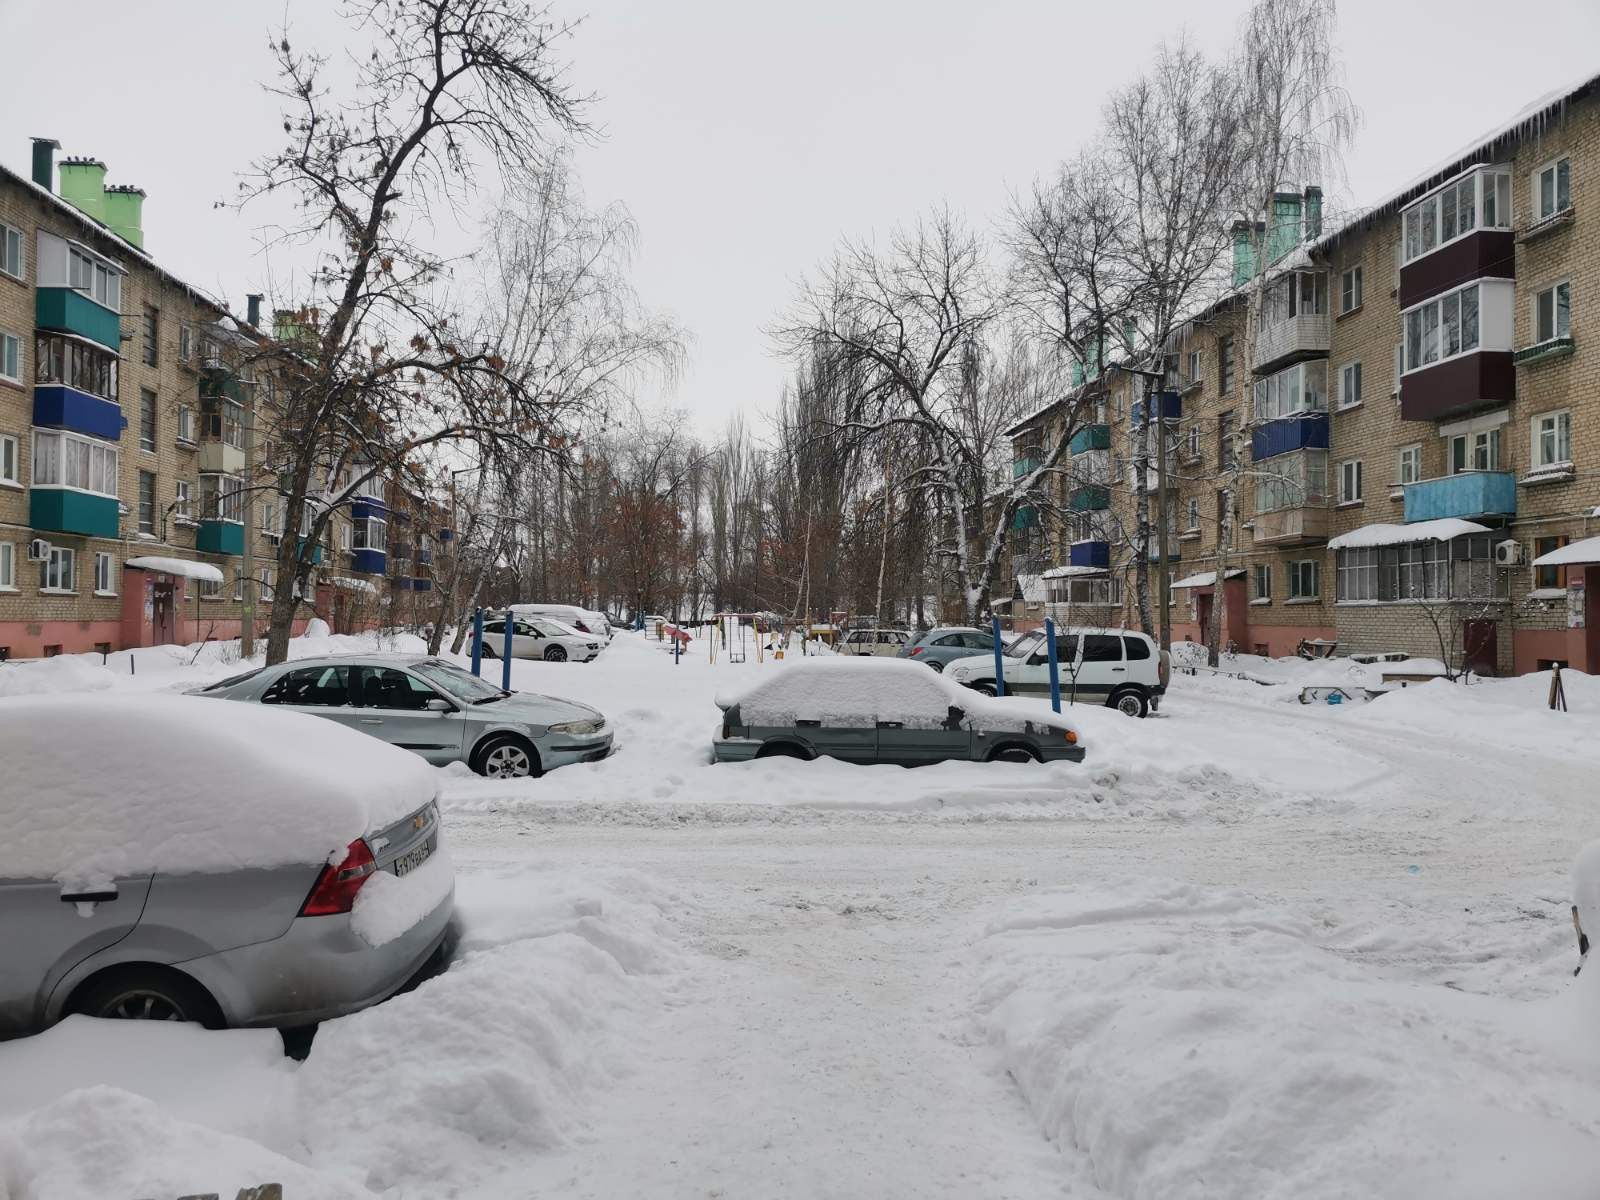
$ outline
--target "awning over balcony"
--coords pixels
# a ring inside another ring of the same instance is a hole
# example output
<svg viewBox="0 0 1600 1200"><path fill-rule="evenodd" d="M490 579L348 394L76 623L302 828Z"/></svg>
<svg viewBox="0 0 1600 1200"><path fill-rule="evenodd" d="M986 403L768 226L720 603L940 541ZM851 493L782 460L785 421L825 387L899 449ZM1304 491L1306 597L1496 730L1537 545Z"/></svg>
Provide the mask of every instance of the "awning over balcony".
<svg viewBox="0 0 1600 1200"><path fill-rule="evenodd" d="M223 572L214 565L191 560L157 556L139 556L125 560L125 567L177 576L221 585L224 581Z"/></svg>
<svg viewBox="0 0 1600 1200"><path fill-rule="evenodd" d="M1379 523L1367 525L1330 539L1327 547L1332 550L1376 547L1426 541L1448 541L1462 535L1490 533L1490 529L1477 523L1458 518L1442 518L1403 524Z"/></svg>
<svg viewBox="0 0 1600 1200"><path fill-rule="evenodd" d="M376 595L379 590L370 581L345 576L336 576L328 580L333 586L348 590L361 592Z"/></svg>
<svg viewBox="0 0 1600 1200"><path fill-rule="evenodd" d="M1215 571L1194 574L1171 584L1172 589L1208 587L1214 586L1216 579ZM1243 568L1226 571L1226 578L1230 579L1243 577L1245 573Z"/></svg>
<svg viewBox="0 0 1600 1200"><path fill-rule="evenodd" d="M1086 576L1103 576L1108 574L1108 568L1104 566L1082 565L1066 565L1047 569L1042 573L1041 578L1046 580L1053 579Z"/></svg>
<svg viewBox="0 0 1600 1200"><path fill-rule="evenodd" d="M1574 542L1535 558L1531 564L1536 567L1600 564L1600 537L1591 537Z"/></svg>

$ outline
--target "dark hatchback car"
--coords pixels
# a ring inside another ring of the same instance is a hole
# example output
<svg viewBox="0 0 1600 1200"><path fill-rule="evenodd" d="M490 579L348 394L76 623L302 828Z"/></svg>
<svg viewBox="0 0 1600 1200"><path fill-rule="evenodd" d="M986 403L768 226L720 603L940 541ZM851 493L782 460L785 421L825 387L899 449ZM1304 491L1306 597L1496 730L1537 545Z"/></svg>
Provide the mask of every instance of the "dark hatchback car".
<svg viewBox="0 0 1600 1200"><path fill-rule="evenodd" d="M825 756L861 763L884 763L912 766L948 760L1034 762L1083 760L1084 748L1073 724L1038 702L1001 702L949 683L912 662L852 657L823 657L775 667L763 681L736 694L718 694L717 701L725 716L712 746L716 761L733 762L780 756L810 759Z"/></svg>

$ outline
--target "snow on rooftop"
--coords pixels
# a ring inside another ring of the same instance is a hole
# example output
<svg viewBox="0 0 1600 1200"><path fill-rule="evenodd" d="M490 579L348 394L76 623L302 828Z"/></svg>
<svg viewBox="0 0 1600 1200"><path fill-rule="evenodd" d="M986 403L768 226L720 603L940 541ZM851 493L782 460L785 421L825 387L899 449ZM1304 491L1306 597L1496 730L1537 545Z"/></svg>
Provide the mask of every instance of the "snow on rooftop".
<svg viewBox="0 0 1600 1200"><path fill-rule="evenodd" d="M342 854L349 842L415 811L437 795L436 773L419 757L331 721L240 702L191 696L79 694L0 700L0 760L7 767L0 785L0 879L51 879L87 886L132 874L221 871L318 863Z"/></svg>
<svg viewBox="0 0 1600 1200"><path fill-rule="evenodd" d="M153 572L165 573L211 583L222 584L224 580L222 571L214 565L190 560L158 556L138 556L125 561L125 566Z"/></svg>
<svg viewBox="0 0 1600 1200"><path fill-rule="evenodd" d="M1531 565L1536 567L1593 564L1600 563L1600 536L1579 540L1535 558Z"/></svg>
<svg viewBox="0 0 1600 1200"><path fill-rule="evenodd" d="M1084 565L1066 565L1047 569L1042 574L1041 578L1047 580L1051 579L1084 576L1103 576L1109 573L1109 568Z"/></svg>
<svg viewBox="0 0 1600 1200"><path fill-rule="evenodd" d="M1215 571L1193 574L1171 584L1172 589L1214 586L1216 578ZM1245 571L1241 568L1229 570L1225 576L1230 579L1245 576Z"/></svg>
<svg viewBox="0 0 1600 1200"><path fill-rule="evenodd" d="M1490 533L1486 526L1458 518L1442 518L1405 524L1375 523L1352 530L1329 540L1328 548L1332 550L1377 547L1427 541L1448 541L1462 535Z"/></svg>

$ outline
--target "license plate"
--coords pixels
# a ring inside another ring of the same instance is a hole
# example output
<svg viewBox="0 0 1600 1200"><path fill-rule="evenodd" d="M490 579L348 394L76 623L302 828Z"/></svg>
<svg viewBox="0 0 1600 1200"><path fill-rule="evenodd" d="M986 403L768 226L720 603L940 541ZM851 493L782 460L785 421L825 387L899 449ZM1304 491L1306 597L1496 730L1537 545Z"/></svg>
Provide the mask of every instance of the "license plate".
<svg viewBox="0 0 1600 1200"><path fill-rule="evenodd" d="M436 835L428 838L426 842L414 848L396 859L391 868L396 876L402 876L414 870L427 860L436 849L437 839Z"/></svg>

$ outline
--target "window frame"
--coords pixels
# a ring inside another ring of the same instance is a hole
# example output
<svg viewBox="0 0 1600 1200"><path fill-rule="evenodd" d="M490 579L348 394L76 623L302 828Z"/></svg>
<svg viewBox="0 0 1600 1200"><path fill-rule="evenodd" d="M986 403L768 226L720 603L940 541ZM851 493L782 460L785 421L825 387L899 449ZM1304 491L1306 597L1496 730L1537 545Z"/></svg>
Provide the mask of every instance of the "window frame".
<svg viewBox="0 0 1600 1200"><path fill-rule="evenodd" d="M1339 371L1338 398L1337 412L1359 407L1363 401L1362 385L1363 367L1360 359L1340 365ZM1355 398L1352 400L1347 398L1346 383L1353 371Z"/></svg>
<svg viewBox="0 0 1600 1200"><path fill-rule="evenodd" d="M6 329L0 329L0 380L19 386L26 386L26 364L24 343L22 336ZM14 342L16 347L16 365L15 374L7 373L5 367L5 347L8 342Z"/></svg>
<svg viewBox="0 0 1600 1200"><path fill-rule="evenodd" d="M176 479L174 483L173 515L176 522L191 523L195 520L192 513L193 495L190 481L186 479Z"/></svg>
<svg viewBox="0 0 1600 1200"><path fill-rule="evenodd" d="M157 498L158 478L156 472L141 469L137 472L135 509L136 529L140 536L155 538L157 532Z"/></svg>
<svg viewBox="0 0 1600 1200"><path fill-rule="evenodd" d="M1532 299L1532 318L1533 346L1540 346L1556 342L1571 336L1570 316L1571 312L1571 278L1561 278L1534 292ZM1540 337L1540 303L1547 296L1551 297L1551 332L1549 336ZM1567 319L1565 332L1560 327L1557 295L1565 289L1566 294L1566 311Z"/></svg>
<svg viewBox="0 0 1600 1200"><path fill-rule="evenodd" d="M1542 164L1530 173L1530 193L1531 223L1536 224L1556 218L1573 207L1571 197L1570 154L1563 154ZM1544 210L1543 195L1544 176L1552 172L1552 206L1548 212ZM1560 169L1566 166L1567 184L1567 200L1565 204L1560 204Z"/></svg>
<svg viewBox="0 0 1600 1200"><path fill-rule="evenodd" d="M1572 466L1571 423L1572 409L1568 407L1534 414L1530 419L1530 471L1549 470ZM1542 424L1547 421L1556 422L1555 433L1558 451L1563 438L1565 442L1566 454L1544 462L1541 448L1544 434Z"/></svg>
<svg viewBox="0 0 1600 1200"><path fill-rule="evenodd" d="M1532 566L1532 587L1536 590L1568 589L1568 568L1564 565ZM1534 559L1570 544L1570 534L1554 534L1533 538Z"/></svg>
<svg viewBox="0 0 1600 1200"><path fill-rule="evenodd" d="M0 274L20 282L26 282L27 254L27 237L21 229L0 221ZM14 235L16 250L16 269L12 270L6 263L7 255L7 245Z"/></svg>
<svg viewBox="0 0 1600 1200"><path fill-rule="evenodd" d="M1413 443L1396 448L1396 486L1404 486L1411 483L1421 482L1423 478L1422 472L1423 448L1422 443ZM1406 478L1405 466L1408 456L1414 460L1414 478Z"/></svg>
<svg viewBox="0 0 1600 1200"><path fill-rule="evenodd" d="M1447 474L1452 476L1478 472L1501 471L1504 443L1500 424L1485 428L1447 435ZM1456 448L1458 443L1462 446L1461 465L1457 466ZM1484 450L1485 465L1478 465L1478 453L1480 449Z"/></svg>
<svg viewBox="0 0 1600 1200"><path fill-rule="evenodd" d="M143 307L141 317L141 362L146 366L159 369L160 361L159 343L160 331L160 311L158 307L147 303Z"/></svg>
<svg viewBox="0 0 1600 1200"><path fill-rule="evenodd" d="M113 596L117 595L113 580L114 556L108 551L94 551L94 595L99 596Z"/></svg>
<svg viewBox="0 0 1600 1200"><path fill-rule="evenodd" d="M103 461L99 472L103 479L108 478L113 489L119 488L120 450L117 445L71 431L54 429L33 429L30 462L30 486L73 491L114 499L120 499L118 490L107 491L65 482L68 472L65 445L72 443L85 443L89 448L91 477L97 472L92 460L96 456L108 456L110 465L107 471ZM53 464L57 478L53 480L40 478L40 465L49 461L50 455L41 455L39 449L41 442L58 442Z"/></svg>
<svg viewBox="0 0 1600 1200"><path fill-rule="evenodd" d="M1353 459L1341 460L1338 465L1339 492L1337 504L1341 506L1364 503L1364 474L1363 459ZM1353 477L1354 485L1353 495L1348 486Z"/></svg>
<svg viewBox="0 0 1600 1200"><path fill-rule="evenodd" d="M178 333L176 353L178 362L186 364L190 363L193 357L193 322L181 320L178 323Z"/></svg>
<svg viewBox="0 0 1600 1200"><path fill-rule="evenodd" d="M16 544L11 542L0 542L0 591L9 593L17 591L15 572L16 556Z"/></svg>
<svg viewBox="0 0 1600 1200"><path fill-rule="evenodd" d="M138 445L141 452L153 454L157 451L159 426L158 417L159 397L153 389L143 387L139 388L139 418Z"/></svg>
<svg viewBox="0 0 1600 1200"><path fill-rule="evenodd" d="M1234 363L1234 334L1224 334L1217 338L1217 351L1219 368L1218 377L1218 392L1222 395L1231 394L1235 380Z"/></svg>
<svg viewBox="0 0 1600 1200"><path fill-rule="evenodd" d="M1400 261L1402 267L1418 261L1463 238L1487 231L1509 231L1513 228L1514 204L1511 168L1503 164L1484 164L1473 167L1440 185L1402 210L1400 217ZM1473 224L1463 230L1459 221L1461 187L1470 182L1473 207ZM1456 214L1452 234L1444 237L1443 198L1448 193L1452 198L1451 213ZM1485 202L1485 190L1494 191L1494 224L1486 217L1492 207ZM1506 212L1500 212L1501 180L1505 181L1503 196ZM1416 216L1416 246L1413 250L1411 224ZM1423 240L1426 233L1433 235L1433 243L1423 246ZM1495 180L1492 190L1485 187L1485 180ZM1428 217L1428 228L1424 228L1423 217Z"/></svg>
<svg viewBox="0 0 1600 1200"><path fill-rule="evenodd" d="M1466 355L1481 352L1483 344L1483 306L1482 279L1475 280L1431 297L1401 312L1402 375L1430 368ZM1447 302L1455 300L1457 350L1446 352L1446 322ZM1468 346L1465 335L1464 298L1469 291L1474 294L1474 320L1472 345ZM1418 317L1417 355L1423 361L1413 361L1410 321L1413 316ZM1434 339L1435 356L1427 359L1426 337L1431 333ZM1431 311L1437 314L1430 328L1426 321Z"/></svg>
<svg viewBox="0 0 1600 1200"><path fill-rule="evenodd" d="M188 445L196 445L195 430L195 409L193 405L181 404L177 408L177 427L175 439L178 443Z"/></svg>
<svg viewBox="0 0 1600 1200"><path fill-rule="evenodd" d="M1286 599L1290 601L1320 601L1320 561L1313 558L1288 560L1286 564L1289 571L1288 593ZM1310 590L1304 590L1303 585L1305 581L1302 573L1309 573Z"/></svg>
<svg viewBox="0 0 1600 1200"><path fill-rule="evenodd" d="M74 548L52 545L45 559L40 562L40 594L76 595L76 552ZM48 583L52 576L59 582L54 584Z"/></svg>
<svg viewBox="0 0 1600 1200"><path fill-rule="evenodd" d="M23 486L20 473L20 439L14 434L0 433L0 485L9 485L19 488ZM7 473L6 455L3 450L6 446L10 447L9 473Z"/></svg>
<svg viewBox="0 0 1600 1200"><path fill-rule="evenodd" d="M1186 527L1184 533L1195 533L1200 532L1200 503L1197 497L1190 496L1187 501L1185 508Z"/></svg>
<svg viewBox="0 0 1600 1200"><path fill-rule="evenodd" d="M1340 316L1347 315L1360 309L1364 301L1364 274L1362 265L1357 264L1340 271ZM1346 302L1348 295L1350 302Z"/></svg>
<svg viewBox="0 0 1600 1200"><path fill-rule="evenodd" d="M1270 603L1272 598L1272 563L1257 563L1252 565L1252 601L1260 603Z"/></svg>

